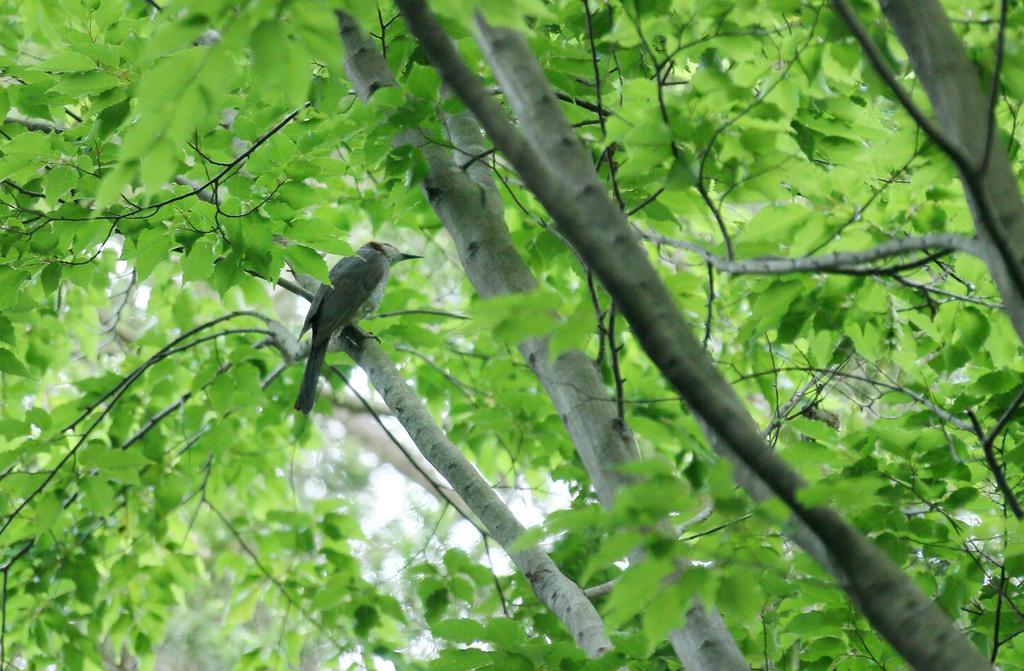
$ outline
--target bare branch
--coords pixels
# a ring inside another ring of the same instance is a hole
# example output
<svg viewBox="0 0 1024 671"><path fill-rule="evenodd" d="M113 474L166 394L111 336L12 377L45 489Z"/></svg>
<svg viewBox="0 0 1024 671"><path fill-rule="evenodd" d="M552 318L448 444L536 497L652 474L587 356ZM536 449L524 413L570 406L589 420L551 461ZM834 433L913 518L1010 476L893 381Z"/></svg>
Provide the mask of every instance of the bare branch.
<svg viewBox="0 0 1024 671"><path fill-rule="evenodd" d="M975 432L982 440L982 446L986 461L998 487L1017 520L1024 519L1024 510L1008 482L1004 471L998 462L994 449L995 441L1008 424L1011 418L1024 400L1024 388L1022 388L990 432L985 434L978 419L973 411L968 411Z"/></svg>
<svg viewBox="0 0 1024 671"><path fill-rule="evenodd" d="M354 337L354 331L347 330L331 339L330 349L346 351L363 370L371 383L402 425L420 452L451 486L497 542L506 550L517 567L526 577L538 598L565 624L576 642L591 657L599 657L612 648L600 616L578 586L563 574L545 552L535 547L514 551L515 543L525 530L497 494L439 427L424 404L373 338ZM301 355L302 348L288 332L280 332L282 352Z"/></svg>
<svg viewBox="0 0 1024 671"><path fill-rule="evenodd" d="M793 258L769 256L737 260L733 260L720 256L697 244L673 239L653 232L640 231L641 237L654 243L692 252L719 271L735 275L760 274L816 273L823 272L870 274L884 272L884 268L870 269L863 266L883 259L928 250L958 250L980 257L984 253L976 239L954 234L936 233L913 237L902 237L883 243L872 249Z"/></svg>

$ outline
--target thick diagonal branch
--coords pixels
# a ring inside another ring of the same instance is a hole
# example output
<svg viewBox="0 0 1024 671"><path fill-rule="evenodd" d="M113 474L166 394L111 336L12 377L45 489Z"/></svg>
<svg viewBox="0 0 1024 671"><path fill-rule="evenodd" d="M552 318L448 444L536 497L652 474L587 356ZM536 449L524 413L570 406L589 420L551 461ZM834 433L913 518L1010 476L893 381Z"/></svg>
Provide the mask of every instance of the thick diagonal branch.
<svg viewBox="0 0 1024 671"><path fill-rule="evenodd" d="M418 147L428 162L428 173L422 186L425 195L454 242L467 275L477 292L484 298L536 290L537 282L515 249L504 220L503 206L486 163L470 160L485 150L479 128L468 114L446 117L444 127L463 159L459 165L444 148L430 142L418 131L410 130L398 140ZM545 338L535 338L522 343L518 348L547 391L567 429L602 502L609 506L625 478L617 468L637 457L636 445L627 429L618 421L599 372L586 354L578 350L570 350L552 361ZM345 49L345 69L357 94L365 101L379 88L398 85L382 56L349 15L338 13L339 25Z"/></svg>
<svg viewBox="0 0 1024 671"><path fill-rule="evenodd" d="M513 544L525 530L494 490L445 435L424 404L373 338L350 339L347 332L332 339L329 349L345 351L360 366L422 455L440 474L498 543L507 551L516 566L526 577L538 598L563 622L579 646L591 657L599 657L612 648L601 618L578 585L564 575L544 551L535 547L520 551L512 551ZM278 328L273 331L273 342L288 362L300 360L308 350L308 344L302 346L288 332ZM289 290L310 300L313 292L306 286L283 283ZM300 275L300 281L310 280L315 288L315 279Z"/></svg>

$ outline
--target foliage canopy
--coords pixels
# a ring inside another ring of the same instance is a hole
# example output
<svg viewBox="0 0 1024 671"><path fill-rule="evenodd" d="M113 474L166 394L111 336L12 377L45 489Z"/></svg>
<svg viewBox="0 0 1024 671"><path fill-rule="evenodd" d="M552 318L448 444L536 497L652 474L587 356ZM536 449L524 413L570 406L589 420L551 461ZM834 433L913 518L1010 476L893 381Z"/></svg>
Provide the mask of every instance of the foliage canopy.
<svg viewBox="0 0 1024 671"><path fill-rule="evenodd" d="M3 666L36 669L194 668L547 669L680 669L669 638L696 597L716 607L751 668L894 669L904 664L821 567L783 535L788 513L775 501L752 503L707 445L706 435L510 164L487 144L475 155L459 147L450 124L469 120L391 4L320 0L0 0L0 567L3 579ZM629 217L679 307L780 456L807 480L801 503L832 506L895 561L1000 668L1022 668L1024 544L995 472L1020 489L1023 432L1014 419L1022 383L1021 343L974 237L975 226L956 165L906 112L829 3L662 0L478 2L487 19L522 32L616 202ZM378 315L365 322L454 444L522 517L547 517L508 551L541 546L569 579L590 588L615 650L592 661L496 546L453 512L444 487L412 491L379 474L388 437L415 449L346 354L334 352L312 422L290 409L301 372L280 331L297 332L306 305L275 284L290 271L326 281L329 261L377 238L427 257L396 270ZM596 363L606 398L641 454L611 507L603 507L556 406L515 347L530 338L548 338L552 359L580 350ZM452 158L452 171L491 179L514 248L537 282L532 292L488 292L468 281L459 261L469 263L437 212L465 206L466 193L442 190L430 150ZM1018 117L1024 96L1024 10L974 0L946 4L956 32L987 85L998 71L992 132L1021 171ZM346 57L334 10L351 13L397 81L363 101ZM918 105L931 111L899 43L874 5L854 3L873 41ZM496 86L477 40L471 3L431 2L466 61ZM381 516L388 496L401 500L400 517Z"/></svg>

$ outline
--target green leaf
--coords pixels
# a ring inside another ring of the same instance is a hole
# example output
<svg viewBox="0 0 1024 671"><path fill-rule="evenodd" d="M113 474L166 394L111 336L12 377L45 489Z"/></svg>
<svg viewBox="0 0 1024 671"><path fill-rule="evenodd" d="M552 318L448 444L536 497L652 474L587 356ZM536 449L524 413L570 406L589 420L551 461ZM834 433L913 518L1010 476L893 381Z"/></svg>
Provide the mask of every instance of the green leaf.
<svg viewBox="0 0 1024 671"><path fill-rule="evenodd" d="M151 463L138 451L133 449L125 450L111 448L98 444L80 453L80 462L84 466L106 470L115 469L137 469Z"/></svg>
<svg viewBox="0 0 1024 671"><path fill-rule="evenodd" d="M432 671L466 671L486 666L491 662L492 654L475 648L465 649L444 649L436 659L430 663L428 668Z"/></svg>
<svg viewBox="0 0 1024 671"><path fill-rule="evenodd" d="M74 169L68 166L59 165L54 167L46 173L43 182L47 201L51 206L56 204L60 198L67 194L78 181L78 174Z"/></svg>
<svg viewBox="0 0 1024 671"><path fill-rule="evenodd" d="M87 96L94 95L115 87L124 85L125 82L113 74L100 71L70 74L62 77L54 88L55 91L74 98L81 98Z"/></svg>
<svg viewBox="0 0 1024 671"><path fill-rule="evenodd" d="M754 299L752 311L759 319L759 323L767 327L771 327L777 324L792 306L793 300L807 289L802 281L780 281L774 283L766 290L758 293Z"/></svg>
<svg viewBox="0 0 1024 671"><path fill-rule="evenodd" d="M0 348L0 372L23 377L30 377L27 371L22 363L13 353L6 349Z"/></svg>
<svg viewBox="0 0 1024 671"><path fill-rule="evenodd" d="M558 309L562 302L558 295L549 291L536 291L523 294L513 294L477 301L471 311L471 316L484 328L491 332L492 336L506 343L515 345L529 337L546 334L558 325Z"/></svg>
<svg viewBox="0 0 1024 671"><path fill-rule="evenodd" d="M40 281L44 291L47 294L51 294L59 288L63 267L58 264L50 264L44 268L40 275Z"/></svg>
<svg viewBox="0 0 1024 671"><path fill-rule="evenodd" d="M145 229L139 236L136 243L135 269L140 282L147 278L158 263L169 258L169 251L172 241L166 230L162 228Z"/></svg>
<svg viewBox="0 0 1024 671"><path fill-rule="evenodd" d="M755 621L758 617L764 602L763 592L754 572L750 570L738 570L721 575L718 584L716 604L726 613L730 615L740 622Z"/></svg>
<svg viewBox="0 0 1024 671"><path fill-rule="evenodd" d="M621 559L634 549L643 543L644 536L635 530L627 530L607 536L602 542L598 551L589 558L587 568L581 580L585 581L597 571L604 569L611 563Z"/></svg>
<svg viewBox="0 0 1024 671"><path fill-rule="evenodd" d="M7 179L24 168L31 167L50 152L50 142L46 135L39 133L24 133L13 138L1 147L2 153L0 157L0 180Z"/></svg>
<svg viewBox="0 0 1024 671"><path fill-rule="evenodd" d="M305 273L324 283L329 283L327 272L327 266L323 259L316 251L302 245L293 245L285 248L284 254L286 259L296 273Z"/></svg>
<svg viewBox="0 0 1024 671"><path fill-rule="evenodd" d="M484 626L475 620L464 619L454 619L442 620L434 624L431 629L433 635L458 643L472 643L478 641L485 640L486 635Z"/></svg>
<svg viewBox="0 0 1024 671"><path fill-rule="evenodd" d="M990 334L990 319L973 307L968 307L961 310L957 323L960 335L958 344L972 351L979 349L984 343Z"/></svg>
<svg viewBox="0 0 1024 671"><path fill-rule="evenodd" d="M228 611L226 619L227 624L236 626L250 622L253 618L255 611L263 592L261 589L251 589L243 598L232 605Z"/></svg>
<svg viewBox="0 0 1024 671"><path fill-rule="evenodd" d="M584 351L588 342L591 340L597 329L597 319L592 304L588 301L580 301L570 316L560 325L555 329L551 339L551 358L556 358L566 351L574 349Z"/></svg>
<svg viewBox="0 0 1024 671"><path fill-rule="evenodd" d="M627 568L614 588L604 610L609 626L620 627L640 612L661 589L663 580L674 572L671 562L655 559L648 559L640 563Z"/></svg>
<svg viewBox="0 0 1024 671"><path fill-rule="evenodd" d="M185 257L181 259L182 276L185 281L208 280L212 273L215 254L214 246L215 242L212 237L206 236L196 241Z"/></svg>
<svg viewBox="0 0 1024 671"><path fill-rule="evenodd" d="M410 92L419 97L428 100L436 100L440 90L441 82L440 77L435 69L417 64L414 64L412 69L406 81L407 88Z"/></svg>
<svg viewBox="0 0 1024 671"><path fill-rule="evenodd" d="M138 166L132 163L118 165L105 173L96 194L96 208L100 210L110 205L119 199L123 190L133 178Z"/></svg>
<svg viewBox="0 0 1024 671"><path fill-rule="evenodd" d="M681 591L678 586L673 586L658 593L644 608L641 614L642 624L649 648L652 652L667 636L670 631L682 627L685 621L685 615L691 606L689 596Z"/></svg>
<svg viewBox="0 0 1024 671"><path fill-rule="evenodd" d="M167 183L177 170L178 166L178 148L167 139L158 139L149 149L141 160L140 176L143 189L150 193L156 192Z"/></svg>
<svg viewBox="0 0 1024 671"><path fill-rule="evenodd" d="M36 533L45 534L50 531L59 516L62 509L61 503L57 496L53 495L43 495L39 500L35 507L35 518L34 523L36 527Z"/></svg>
<svg viewBox="0 0 1024 671"><path fill-rule="evenodd" d="M295 107L304 101L311 82L311 69L308 56L297 41L288 34L280 21L263 21L253 32L251 45L254 57L254 77L256 84L256 91L265 99L272 102L279 102L289 107Z"/></svg>

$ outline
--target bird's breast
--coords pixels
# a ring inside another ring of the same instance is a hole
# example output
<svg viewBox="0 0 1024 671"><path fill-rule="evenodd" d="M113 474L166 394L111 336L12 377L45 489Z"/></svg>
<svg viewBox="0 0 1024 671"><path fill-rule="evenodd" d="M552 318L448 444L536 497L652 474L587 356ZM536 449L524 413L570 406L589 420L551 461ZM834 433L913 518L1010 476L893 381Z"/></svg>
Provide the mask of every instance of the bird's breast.
<svg viewBox="0 0 1024 671"><path fill-rule="evenodd" d="M366 317L376 310L382 301L385 288L387 283L388 275L386 271L384 276L377 284L372 291L369 297L360 307L357 312L357 317L354 321L358 321Z"/></svg>

